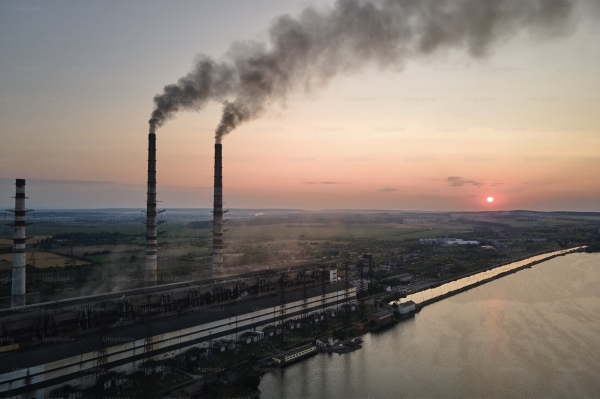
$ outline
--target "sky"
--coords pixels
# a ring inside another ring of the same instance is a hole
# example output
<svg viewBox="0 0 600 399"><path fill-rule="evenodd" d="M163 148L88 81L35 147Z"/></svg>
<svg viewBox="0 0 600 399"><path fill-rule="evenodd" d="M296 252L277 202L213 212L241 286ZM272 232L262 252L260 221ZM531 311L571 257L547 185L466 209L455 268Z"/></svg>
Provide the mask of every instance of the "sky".
<svg viewBox="0 0 600 399"><path fill-rule="evenodd" d="M577 14L568 34L550 40L521 33L500 42L486 58L472 58L464 49L451 50L413 59L401 66L383 71L375 68L339 77L312 93L296 92L283 104L275 104L263 117L241 126L223 139L225 208L359 209L469 211L522 209L596 211L600 192L596 175L600 167L600 25ZM267 41L270 24L280 14L298 15L308 4L326 9L331 1L202 0L159 2L145 1L101 2L1 2L0 11L0 206L13 207L14 178L26 178L29 208L82 208L145 207L148 120L153 109L153 97L190 70L200 53L219 60L236 41ZM206 208L212 205L214 131L220 119L222 104L212 103L200 112L182 112L157 131L158 198L163 208Z"/></svg>

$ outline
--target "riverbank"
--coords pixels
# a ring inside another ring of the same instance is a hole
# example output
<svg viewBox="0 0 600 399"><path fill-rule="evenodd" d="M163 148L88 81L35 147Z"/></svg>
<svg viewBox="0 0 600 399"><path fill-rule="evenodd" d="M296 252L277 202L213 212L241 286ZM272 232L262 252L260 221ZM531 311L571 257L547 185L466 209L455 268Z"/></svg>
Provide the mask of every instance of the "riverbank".
<svg viewBox="0 0 600 399"><path fill-rule="evenodd" d="M600 388L594 370L600 369L600 355L595 347L600 331L589 327L596 324L600 312L600 254L576 253L568 256L557 257L523 272L516 273L491 282L485 286L426 308L414 318L377 334L366 334L362 351L336 356L316 356L288 369L283 373L273 373L263 376L260 387L262 399L286 397L324 399L335 397L358 398L392 398L397 396L416 398L590 398Z"/></svg>
<svg viewBox="0 0 600 399"><path fill-rule="evenodd" d="M481 280L476 281L462 287L453 289L429 299L418 302L412 298L417 304L418 311L428 305L469 290L492 281L517 272L526 269L530 268L535 265L561 256L584 251L587 246L579 246L568 249L557 251L559 253L547 252L523 258L507 263L484 269L474 273L469 273L462 276L449 279L433 286L422 289L411 294L410 297L428 290L433 290L458 281L465 279L516 263L522 262L534 258L538 257L544 254L552 254L542 259L532 261Z"/></svg>
<svg viewBox="0 0 600 399"><path fill-rule="evenodd" d="M450 279L437 285L433 288L426 288L425 290L432 290L441 289L441 294L417 304L417 309L409 314L405 315L400 315L396 314L396 321L385 327L387 329L399 323L403 320L414 317L415 313L419 312L423 307L449 297L469 290L492 281L532 266L549 260L585 249L584 246L564 250L539 254L508 263L489 268L457 278ZM443 288L444 284L450 284L463 279L471 278L479 274L490 272L492 270L508 266L514 263L524 263L489 277L472 282L462 287L456 288L444 293ZM332 333L343 330L359 334L365 334L369 332L376 332L380 330L379 328L370 328L364 322L368 320L363 313L363 319L354 322L348 325L339 326L334 329L327 329L318 335L322 335ZM272 358L277 352L281 355L281 350L258 361L255 365L255 369L261 376L271 371L278 370L283 370L283 367L268 367L272 364ZM355 347L331 347L318 350L321 352L346 353L353 352L358 349L362 348L362 344ZM362 330L353 331L352 327L358 324L365 324ZM290 349L299 345L293 344L286 347ZM541 259L536 259L545 254L549 254ZM287 338L289 341L294 342L294 338ZM298 362L303 362L307 359L299 359ZM372 309L371 311L380 311L380 309ZM308 334L315 337L318 334ZM528 259L534 259L528 262ZM241 367L238 363L237 367Z"/></svg>

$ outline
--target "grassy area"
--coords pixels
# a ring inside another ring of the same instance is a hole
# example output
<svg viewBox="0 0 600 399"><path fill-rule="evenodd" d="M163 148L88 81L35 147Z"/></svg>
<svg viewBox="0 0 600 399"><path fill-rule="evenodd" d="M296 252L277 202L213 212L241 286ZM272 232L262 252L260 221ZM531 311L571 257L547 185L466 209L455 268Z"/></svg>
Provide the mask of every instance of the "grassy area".
<svg viewBox="0 0 600 399"><path fill-rule="evenodd" d="M69 265L75 265L80 266L89 264L89 262L78 260L74 260L58 254L47 252L31 252L26 255L27 263L33 265L34 263L36 268L63 267ZM12 264L13 256L11 252L7 254L0 254L0 270L4 270L12 268ZM35 263L32 259L32 254L35 258Z"/></svg>

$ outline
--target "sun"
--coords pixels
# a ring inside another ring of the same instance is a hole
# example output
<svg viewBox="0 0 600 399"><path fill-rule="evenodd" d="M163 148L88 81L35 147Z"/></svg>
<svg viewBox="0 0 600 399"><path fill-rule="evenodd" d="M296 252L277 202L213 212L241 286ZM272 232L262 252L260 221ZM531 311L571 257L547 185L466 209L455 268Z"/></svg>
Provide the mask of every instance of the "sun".
<svg viewBox="0 0 600 399"><path fill-rule="evenodd" d="M491 203L492 202L494 201L494 198L492 197L487 197L487 202Z"/></svg>

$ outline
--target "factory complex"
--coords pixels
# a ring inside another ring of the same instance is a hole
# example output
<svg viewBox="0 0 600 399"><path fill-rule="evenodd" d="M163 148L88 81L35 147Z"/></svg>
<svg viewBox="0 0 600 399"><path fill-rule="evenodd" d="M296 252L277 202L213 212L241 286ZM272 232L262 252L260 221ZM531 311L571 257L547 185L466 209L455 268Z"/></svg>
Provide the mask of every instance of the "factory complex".
<svg viewBox="0 0 600 399"><path fill-rule="evenodd" d="M138 324L73 338L57 336L46 340L32 351L15 351L0 357L0 393L4 396L15 396L29 393L28 399L50 397L53 391L67 385L78 390L89 388L100 382L109 385L119 383L106 376L127 374L140 370L150 361L157 363L173 357L184 355L194 348L210 348L214 341L229 342L252 342L281 334L287 329L296 328L330 309L349 311L353 308L356 297L356 289L342 282L298 290L287 291L284 295L271 295L239 302L228 306L213 307L209 306L201 307L182 316L152 322L150 335L146 324Z"/></svg>

